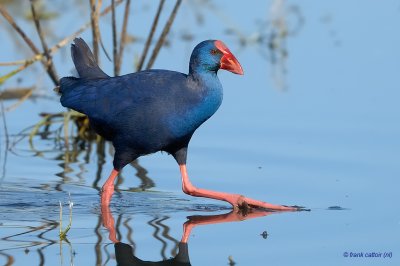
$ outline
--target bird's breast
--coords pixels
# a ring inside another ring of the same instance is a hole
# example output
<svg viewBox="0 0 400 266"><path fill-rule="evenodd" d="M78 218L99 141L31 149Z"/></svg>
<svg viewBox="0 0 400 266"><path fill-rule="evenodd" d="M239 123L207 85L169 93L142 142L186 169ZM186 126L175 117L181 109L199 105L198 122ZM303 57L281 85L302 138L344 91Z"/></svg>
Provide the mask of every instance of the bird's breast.
<svg viewBox="0 0 400 266"><path fill-rule="evenodd" d="M171 133L176 137L183 137L187 135L191 135L196 129L213 115L218 109L222 102L223 95L222 92L222 88L218 86L219 87L211 89L202 92L196 102L185 103L181 102L182 106L177 106L178 111L173 116L169 117L168 122Z"/></svg>

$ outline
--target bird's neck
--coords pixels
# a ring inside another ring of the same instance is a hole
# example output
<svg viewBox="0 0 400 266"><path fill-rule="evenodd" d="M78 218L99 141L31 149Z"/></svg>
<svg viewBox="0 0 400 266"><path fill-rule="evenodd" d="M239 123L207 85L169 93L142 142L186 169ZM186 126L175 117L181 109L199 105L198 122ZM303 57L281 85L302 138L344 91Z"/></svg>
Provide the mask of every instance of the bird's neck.
<svg viewBox="0 0 400 266"><path fill-rule="evenodd" d="M189 73L187 86L190 91L191 98L192 100L190 105L188 105L183 114L178 117L180 118L171 120L171 129L176 136L183 136L192 135L195 130L204 122L215 113L221 104L223 95L222 86L215 72L208 71L196 72L197 71Z"/></svg>
<svg viewBox="0 0 400 266"><path fill-rule="evenodd" d="M208 90L222 89L220 82L217 75L217 70L212 70L208 69L204 66L199 67L201 66L194 67L190 66L189 71L188 78L192 81L198 85L198 87L203 89Z"/></svg>
<svg viewBox="0 0 400 266"><path fill-rule="evenodd" d="M221 103L223 93L223 89L218 77L216 71L209 71L204 70L200 71L196 71L190 72L189 71L188 80L193 85L190 87L194 88L195 92L200 98L199 105L203 107L203 111L208 110L212 112L212 113L216 111ZM212 111L212 109L216 109Z"/></svg>
<svg viewBox="0 0 400 266"><path fill-rule="evenodd" d="M194 71L189 73L188 78L192 84L192 88L195 90L199 100L195 107L191 110L196 114L192 114L196 117L201 120L205 120L209 118L219 107L222 101L223 95L223 89L217 75L217 71L209 71L204 70L200 71Z"/></svg>

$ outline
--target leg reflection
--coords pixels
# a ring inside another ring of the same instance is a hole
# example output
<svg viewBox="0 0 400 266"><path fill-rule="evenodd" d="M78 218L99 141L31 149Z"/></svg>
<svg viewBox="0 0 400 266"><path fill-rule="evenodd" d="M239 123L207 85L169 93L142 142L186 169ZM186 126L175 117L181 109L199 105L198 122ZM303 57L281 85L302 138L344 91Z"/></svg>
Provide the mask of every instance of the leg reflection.
<svg viewBox="0 0 400 266"><path fill-rule="evenodd" d="M224 214L204 216L189 216L187 221L183 224L183 235L180 243L187 243L192 230L194 227L202 225L219 224L217 223L235 222L255 218L266 216L275 213L279 212L272 212L257 210L247 213L232 211L228 213Z"/></svg>
<svg viewBox="0 0 400 266"><path fill-rule="evenodd" d="M224 214L204 216L196 215L198 216L190 216L183 226L183 233L181 241L178 246L179 247L177 255L171 259L153 262L140 260L139 258L133 255L133 250L130 245L120 242L117 238L115 222L108 205L101 205L101 214L104 227L109 231L109 239L114 243L116 259L118 265L121 266L135 265L139 266L152 265L165 265L186 266L191 265L190 263L187 243L192 230L197 226L221 223L241 221L254 218L266 216L273 213L277 213L278 212L254 211L248 213L236 212L232 211Z"/></svg>

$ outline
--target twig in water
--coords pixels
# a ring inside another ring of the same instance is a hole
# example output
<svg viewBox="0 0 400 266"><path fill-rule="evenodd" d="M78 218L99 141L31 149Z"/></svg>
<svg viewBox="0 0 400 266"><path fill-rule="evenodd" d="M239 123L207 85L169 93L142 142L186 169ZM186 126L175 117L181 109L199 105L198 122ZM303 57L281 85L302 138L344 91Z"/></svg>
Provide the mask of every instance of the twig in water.
<svg viewBox="0 0 400 266"><path fill-rule="evenodd" d="M16 31L17 31L22 38L35 54L39 54L40 52L39 50L31 40L25 33L17 24L13 18L8 12L1 4L0 7L0 12L2 15L14 29Z"/></svg>
<svg viewBox="0 0 400 266"><path fill-rule="evenodd" d="M117 59L118 55L117 44L117 39L116 24L115 5L115 0L112 0L111 2L112 16L112 31L113 49L113 53L114 71L114 76L117 76Z"/></svg>
<svg viewBox="0 0 400 266"><path fill-rule="evenodd" d="M23 61L23 64L23 65L12 71L7 74L0 77L0 85L6 81L9 78L13 76L26 68L37 61L44 59L44 54L40 53L37 49L36 55L29 59ZM74 33L66 37L58 43L49 49L49 54L53 54L66 45L83 32L90 26L90 22L88 22L83 25ZM20 29L15 23L11 16L10 17L8 13L0 4L0 12L5 18L8 14L7 20L8 17L12 19L8 22L11 24L13 23ZM111 11L111 6L107 6L100 14L100 16L104 16ZM115 5L119 5L123 0L116 0ZM26 36L22 30L20 31ZM21 63L22 61L17 61Z"/></svg>
<svg viewBox="0 0 400 266"><path fill-rule="evenodd" d="M28 138L29 140L30 149L34 151L37 151L33 143L34 138L38 133L40 129L44 126L48 126L57 123L64 123L65 121L64 117L67 115L71 119L75 120L79 118L85 117L86 116L82 114L75 111L68 111L67 114L63 113L49 114L51 113L42 114L43 119L41 120L33 126ZM56 120L53 118L59 118L61 117L64 119ZM88 127L88 125L86 125L86 130Z"/></svg>
<svg viewBox="0 0 400 266"><path fill-rule="evenodd" d="M95 58L98 63L99 61L99 42L100 38L99 23L99 12L102 2L101 0L97 1L97 5L95 0L90 0L91 14L91 25L92 29L93 49L93 53Z"/></svg>
<svg viewBox="0 0 400 266"><path fill-rule="evenodd" d="M71 113L70 112L66 112L65 114L64 112L64 137L66 149L68 152L69 148L69 136L68 131L69 127L69 123L71 115Z"/></svg>
<svg viewBox="0 0 400 266"><path fill-rule="evenodd" d="M60 211L60 223L59 221L60 229L59 236L60 240L66 240L67 242L67 237L66 239L67 234L71 227L72 223L72 209L74 204L71 200L70 195L69 193L69 202L68 200L69 208L69 223L65 230L62 230L62 205L61 201L59 201Z"/></svg>
<svg viewBox="0 0 400 266"><path fill-rule="evenodd" d="M26 59L24 60L19 60L7 62L0 62L0 66L9 66L22 65L26 64L27 60Z"/></svg>
<svg viewBox="0 0 400 266"><path fill-rule="evenodd" d="M30 0L32 16L35 24L35 26L41 42L43 50L43 52L47 60L46 65L46 70L49 76L52 80L55 85L59 85L59 78L56 72L54 65L52 61L52 57L48 50L48 47L44 37L43 31L42 31L40 23L39 18L37 15L36 10L33 2L37 0Z"/></svg>
<svg viewBox="0 0 400 266"><path fill-rule="evenodd" d="M183 0L177 0L175 5L166 24L165 25L160 37L159 38L153 51L150 59L146 67L146 69L150 69L153 65L158 54L162 46L163 45L167 35L168 34L174 20L179 7L182 1Z"/></svg>
<svg viewBox="0 0 400 266"><path fill-rule="evenodd" d="M19 34L25 42L31 49L35 54L40 54L39 50L31 40L25 33L18 25L13 18L8 12L1 4L0 6L0 12L3 16L8 22ZM4 76L0 78L0 84L4 82L7 79L20 71L22 71L17 69ZM38 60L42 60L42 64L45 68L47 71L47 65L46 61L43 60L43 56ZM52 75L50 77L55 85L56 83L57 85L58 79L53 79Z"/></svg>
<svg viewBox="0 0 400 266"><path fill-rule="evenodd" d="M22 97L27 93L35 88L34 86L29 86L31 87L20 87L10 88L4 89L0 91L0 99L3 100L7 100L18 99Z"/></svg>
<svg viewBox="0 0 400 266"><path fill-rule="evenodd" d="M14 110L25 101L33 94L33 89L28 90L16 103L15 103L7 108L6 111L7 112Z"/></svg>
<svg viewBox="0 0 400 266"><path fill-rule="evenodd" d="M4 151L5 149L4 157L3 161L2 174L0 178L0 185L1 185L5 177L6 173L6 167L7 157L9 146L9 136L6 119L5 114L4 106L3 104L3 100L0 100L1 106L1 111L3 123L5 138L5 146Z"/></svg>
<svg viewBox="0 0 400 266"><path fill-rule="evenodd" d="M21 66L5 75L0 77L0 85L2 85L5 81L13 76L26 68L31 64L34 62L27 62L26 64Z"/></svg>
<svg viewBox="0 0 400 266"><path fill-rule="evenodd" d="M115 74L116 76L120 74L120 71L122 63L122 57L124 49L126 42L126 36L128 21L130 10L130 0L127 0L126 3L125 7L124 16L121 34L120 38L119 49L116 60L116 69Z"/></svg>
<svg viewBox="0 0 400 266"><path fill-rule="evenodd" d="M165 0L160 0L160 1L157 12L154 18L152 26L148 36L144 47L144 51L143 51L137 67L137 71L138 71L142 70L144 62L148 52L151 42L155 32L162 9L165 2Z"/></svg>

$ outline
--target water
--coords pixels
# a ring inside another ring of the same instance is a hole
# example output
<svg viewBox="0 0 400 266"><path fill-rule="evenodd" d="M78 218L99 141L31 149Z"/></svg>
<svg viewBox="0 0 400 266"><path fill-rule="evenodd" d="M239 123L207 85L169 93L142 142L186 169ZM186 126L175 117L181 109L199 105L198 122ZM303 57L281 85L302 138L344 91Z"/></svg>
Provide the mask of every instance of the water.
<svg viewBox="0 0 400 266"><path fill-rule="evenodd" d="M400 68L399 37L395 34L400 18L400 5L395 1L347 1L345 5L336 1L285 2L284 8L290 33L287 37L274 40L280 44L277 49L269 52L266 42L253 42L257 31L267 35L273 29L259 20L271 19L272 2L257 1L257 9L249 3L216 2L217 10L202 4L184 4L174 27L174 36L179 39L179 32L193 32L195 39L191 42L176 41L160 55L155 67L186 71L189 54L194 44L206 38L223 38L242 64L246 75L238 76L222 71L218 74L224 86L224 101L219 111L195 133L189 149L188 169L192 182L199 187L239 193L273 203L306 206L311 212L261 214L266 216L235 222L222 222L224 217L233 217L228 205L215 201L190 197L182 193L178 166L168 154L157 154L140 158L138 167L125 167L110 208L121 241L132 246L135 256L145 261L161 261L176 256L183 233L183 223L197 221L193 216L204 216L201 220L211 224L196 226L191 232L188 243L188 256L192 265L245 265L398 265L400 256L398 241L400 234L400 218L398 202L400 144L398 72ZM14 144L5 157L5 132L1 130L1 166L5 163L5 172L0 189L0 265L116 265L114 246L108 237L110 232L103 226L98 191L112 169L112 158L109 143L104 146L104 158L96 152L96 144L81 151L71 163L66 163L63 144L52 139L33 138L37 153L31 149L27 137ZM63 110L55 98L27 102L6 116L11 144L19 139L19 132L39 121L39 112L58 112ZM64 203L63 228L68 224L68 192L74 204L72 226L67 236L68 242L59 240L59 200ZM133 16L132 31L145 35L148 28L144 18L156 9L142 4L133 9L148 11ZM82 23L72 18L73 10L61 18L71 26L58 28L56 35L65 36ZM68 75L72 66L66 49L56 59L63 75ZM1 52L1 60L14 60L21 57L10 44L5 44L7 53ZM196 25L192 15L192 5L205 17L203 25ZM38 81L39 92L52 95L45 76ZM32 83L32 76L41 71L39 64L23 78L22 85ZM241 47L237 35L224 34L231 24L247 42ZM142 50L140 44L134 44L128 52L132 54ZM132 68L128 56L122 72L129 72ZM111 74L110 64L103 59L106 71ZM5 87L19 83L14 78ZM77 11L85 15L84 7L79 6ZM90 40L90 32L86 32L83 37ZM104 22L105 32L110 26ZM13 102L4 102L7 108ZM178 61L171 64L171 57ZM141 179L136 176L139 168Z"/></svg>

